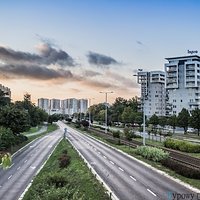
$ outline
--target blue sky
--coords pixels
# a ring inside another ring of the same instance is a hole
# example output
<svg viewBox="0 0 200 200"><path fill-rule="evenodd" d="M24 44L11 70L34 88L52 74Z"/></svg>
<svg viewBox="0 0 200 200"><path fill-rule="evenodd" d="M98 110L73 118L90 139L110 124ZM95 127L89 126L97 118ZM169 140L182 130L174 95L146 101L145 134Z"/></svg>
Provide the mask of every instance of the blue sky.
<svg viewBox="0 0 200 200"><path fill-rule="evenodd" d="M102 0L45 0L41 1L37 0L22 0L18 1L10 0L0 1L0 19L1 29L0 46L2 46L2 50L8 49L12 50L9 56L2 55L0 50L0 60L1 83L11 88L13 100L22 99L25 92L31 93L34 101L38 98L42 97L53 98L53 97L62 99L70 97L83 98L95 98L94 102L101 102L104 98L98 91L111 91L115 92L109 98L111 102L118 96L129 98L139 94L139 89L133 76L137 68L142 68L148 70L164 70L165 57L182 56L187 54L187 49L200 51L200 37L199 17L200 1L196 0ZM55 52L61 50L71 57L74 62L74 66L68 66L69 62L61 65L60 61L46 60L42 58L37 62L31 63L32 60L26 61L22 60L19 62L16 57L11 57L20 52L33 55L41 55L42 50L47 47ZM96 62L90 62L89 58L101 59L114 59L115 62L106 63ZM47 69L49 73L56 73L56 77L39 76ZM66 79L60 75L60 71L65 74L65 70L72 75ZM24 64L32 67L26 73L19 70L23 70ZM36 72L39 73L37 78ZM90 74L88 77L88 70Z"/></svg>

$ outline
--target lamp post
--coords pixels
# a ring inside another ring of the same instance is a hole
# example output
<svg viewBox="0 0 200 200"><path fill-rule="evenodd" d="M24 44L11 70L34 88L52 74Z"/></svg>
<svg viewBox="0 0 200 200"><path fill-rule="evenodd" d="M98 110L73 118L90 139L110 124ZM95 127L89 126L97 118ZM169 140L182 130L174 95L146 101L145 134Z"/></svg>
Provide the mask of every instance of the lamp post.
<svg viewBox="0 0 200 200"><path fill-rule="evenodd" d="M107 135L107 106L108 108L107 103L107 94L109 93L113 93L113 91L108 91L110 92L101 92L99 93L104 93L105 95L105 132Z"/></svg>
<svg viewBox="0 0 200 200"><path fill-rule="evenodd" d="M91 110L89 109L89 129L91 126ZM89 98L89 107L90 109L91 104L91 100L96 98Z"/></svg>
<svg viewBox="0 0 200 200"><path fill-rule="evenodd" d="M145 127L146 129L145 125L146 126L145 122L146 124L145 120L146 122L145 115L145 100L147 100L148 96L149 95L144 93L143 95L141 92L143 107L143 144L145 147L145 140L146 132ZM141 83L141 87L142 87L142 83L145 83L146 85L147 80L147 73L146 75L146 78L141 77L144 76L145 76L145 75L139 75L138 73L132 76L137 76L137 81L140 85ZM137 69L139 70L137 71L142 73L142 69ZM146 81L146 82L142 82L145 81Z"/></svg>

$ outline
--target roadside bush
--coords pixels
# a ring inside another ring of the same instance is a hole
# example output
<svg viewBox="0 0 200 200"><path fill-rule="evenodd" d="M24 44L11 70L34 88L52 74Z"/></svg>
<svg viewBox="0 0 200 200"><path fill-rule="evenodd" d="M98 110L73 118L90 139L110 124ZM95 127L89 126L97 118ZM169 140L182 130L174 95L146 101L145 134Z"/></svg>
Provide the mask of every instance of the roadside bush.
<svg viewBox="0 0 200 200"><path fill-rule="evenodd" d="M184 152L193 153L200 153L200 145L196 144L194 144L190 142L180 140L170 139L172 138L167 138L164 142L164 146L167 148L169 148L177 150Z"/></svg>
<svg viewBox="0 0 200 200"><path fill-rule="evenodd" d="M136 151L135 149L136 154L140 155L145 158L149 160L155 161L156 162L160 162L160 161L169 157L169 154L161 149L153 147L145 146L140 146L138 147L137 147Z"/></svg>
<svg viewBox="0 0 200 200"><path fill-rule="evenodd" d="M131 141L133 137L133 135L130 128L126 127L124 129L124 133L126 140Z"/></svg>
<svg viewBox="0 0 200 200"><path fill-rule="evenodd" d="M75 124L75 128L80 128L81 126L80 122L77 121Z"/></svg>
<svg viewBox="0 0 200 200"><path fill-rule="evenodd" d="M58 161L59 159L59 167L62 168L66 168L70 163L70 156L66 155L67 154L63 154L59 157Z"/></svg>
<svg viewBox="0 0 200 200"><path fill-rule="evenodd" d="M200 179L200 170L196 168L186 165L170 158L166 158L168 159L165 159L161 161L162 165L167 167L173 170L177 173L183 176L190 178L196 179Z"/></svg>
<svg viewBox="0 0 200 200"><path fill-rule="evenodd" d="M106 141L112 144L118 145L122 144L120 142L120 139L114 139L108 138L104 140L106 140Z"/></svg>
<svg viewBox="0 0 200 200"><path fill-rule="evenodd" d="M116 138L120 138L120 131L113 131L112 134L113 132L113 137Z"/></svg>
<svg viewBox="0 0 200 200"><path fill-rule="evenodd" d="M138 135L137 135L134 133L132 133L133 138L142 138L142 136Z"/></svg>

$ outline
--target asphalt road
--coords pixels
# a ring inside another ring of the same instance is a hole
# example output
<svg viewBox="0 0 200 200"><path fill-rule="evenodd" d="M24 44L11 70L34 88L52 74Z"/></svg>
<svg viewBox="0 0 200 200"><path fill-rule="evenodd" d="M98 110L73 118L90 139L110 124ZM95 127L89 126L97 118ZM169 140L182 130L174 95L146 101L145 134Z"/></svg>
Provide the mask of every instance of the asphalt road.
<svg viewBox="0 0 200 200"><path fill-rule="evenodd" d="M115 194L120 200L155 200L160 199L164 200L189 199L200 199L200 194L195 193L182 185L159 173L115 150L67 126L61 122L58 123L63 130L66 126L68 130L67 139L71 141L95 170L107 184ZM193 198L189 195L194 195ZM186 194L188 195L186 199Z"/></svg>
<svg viewBox="0 0 200 200"><path fill-rule="evenodd" d="M12 166L8 169L6 170L0 169L0 200L17 200L31 181L36 174L38 170L47 159L50 154L53 150L55 146L63 135L63 130L58 130L46 135L30 144L25 148L16 154L13 158Z"/></svg>

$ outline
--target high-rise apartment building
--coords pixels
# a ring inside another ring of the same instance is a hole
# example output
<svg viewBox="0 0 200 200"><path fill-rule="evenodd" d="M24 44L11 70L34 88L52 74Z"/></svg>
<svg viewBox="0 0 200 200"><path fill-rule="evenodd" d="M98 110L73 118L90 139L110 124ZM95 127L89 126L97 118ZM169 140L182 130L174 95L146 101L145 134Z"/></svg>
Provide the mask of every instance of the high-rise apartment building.
<svg viewBox="0 0 200 200"><path fill-rule="evenodd" d="M50 103L49 99L44 98L40 98L39 100L38 98L38 107L42 109L48 113L50 112Z"/></svg>
<svg viewBox="0 0 200 200"><path fill-rule="evenodd" d="M1 84L0 85L0 90L4 92L5 93L5 97L9 97L11 100L11 92L10 88L6 87Z"/></svg>
<svg viewBox="0 0 200 200"><path fill-rule="evenodd" d="M140 70L139 69L137 74L138 80L138 82L141 86L141 108L145 113L145 114L148 118L155 114L158 116L164 116L165 114L165 109L166 105L165 102L166 98L165 87L165 72L161 71L153 71L149 72Z"/></svg>
<svg viewBox="0 0 200 200"><path fill-rule="evenodd" d="M79 99L78 102L78 109L80 113L86 113L88 108L88 99Z"/></svg>
<svg viewBox="0 0 200 200"><path fill-rule="evenodd" d="M181 108L185 108L190 111L196 108L200 108L200 57L196 55L190 55L192 56L174 57L165 59L169 62L165 64L166 80L167 103L167 115L178 115L178 113L183 109Z"/></svg>

